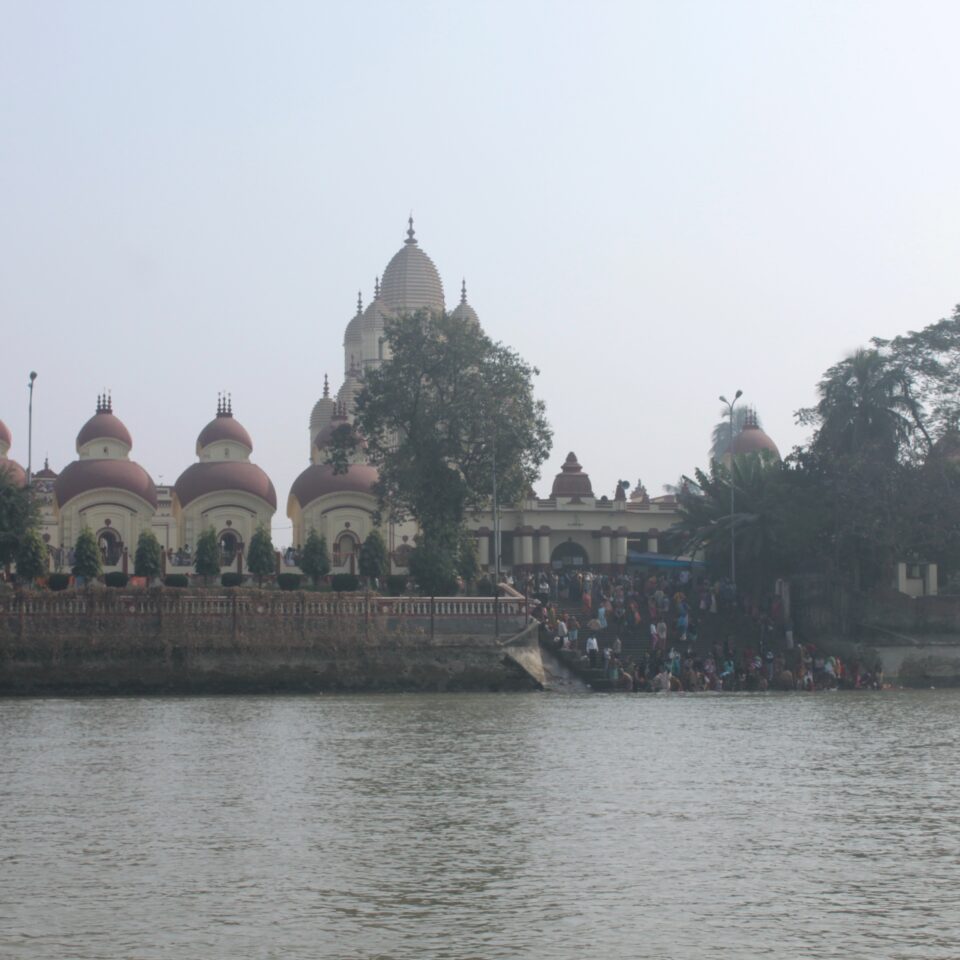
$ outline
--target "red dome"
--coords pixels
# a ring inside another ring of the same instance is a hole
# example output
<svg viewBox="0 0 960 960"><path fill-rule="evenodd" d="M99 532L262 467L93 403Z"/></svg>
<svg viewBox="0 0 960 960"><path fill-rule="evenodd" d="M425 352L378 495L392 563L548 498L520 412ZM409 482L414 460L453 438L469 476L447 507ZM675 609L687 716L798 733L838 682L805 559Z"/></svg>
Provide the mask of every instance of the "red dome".
<svg viewBox="0 0 960 960"><path fill-rule="evenodd" d="M241 461L204 461L190 465L179 477L174 488L177 497L182 507L207 494L234 491L244 492L262 499L275 509L277 504L275 489L267 474L257 465Z"/></svg>
<svg viewBox="0 0 960 960"><path fill-rule="evenodd" d="M78 450L85 445L96 440L111 439L121 442L129 448L133 446L131 435L123 423L111 412L98 412L82 427L76 439L76 445Z"/></svg>
<svg viewBox="0 0 960 960"><path fill-rule="evenodd" d="M12 443L12 436L9 429L4 422L0 419L0 443L4 443L9 447Z"/></svg>
<svg viewBox="0 0 960 960"><path fill-rule="evenodd" d="M351 464L345 474L334 474L332 465L324 464L313 464L300 474L291 487L290 496L296 498L302 509L324 495L342 492L351 492L362 493L374 496L373 486L378 478L378 472L375 467L365 464Z"/></svg>
<svg viewBox="0 0 960 960"><path fill-rule="evenodd" d="M577 460L575 453L569 452L561 471L555 478L551 493L551 499L575 499L584 497L593 498L592 486L589 475L582 472L582 467Z"/></svg>
<svg viewBox="0 0 960 960"><path fill-rule="evenodd" d="M207 445L220 441L232 441L244 446L252 452L253 446L249 433L230 413L220 413L203 428L197 439L197 449L198 453Z"/></svg>
<svg viewBox="0 0 960 960"><path fill-rule="evenodd" d="M26 486L26 472L20 464L6 457L0 457L0 474L6 475L15 486L22 487Z"/></svg>
<svg viewBox="0 0 960 960"><path fill-rule="evenodd" d="M777 447L771 438L755 423L748 422L734 439L729 448L730 453L734 455L769 452L779 459L780 455Z"/></svg>
<svg viewBox="0 0 960 960"><path fill-rule="evenodd" d="M156 490L152 480L143 467L133 461L114 459L86 459L70 462L56 479L54 489L58 504L62 506L79 495L98 489L120 489L139 497L155 508L157 504ZM103 436L99 434L94 439Z"/></svg>

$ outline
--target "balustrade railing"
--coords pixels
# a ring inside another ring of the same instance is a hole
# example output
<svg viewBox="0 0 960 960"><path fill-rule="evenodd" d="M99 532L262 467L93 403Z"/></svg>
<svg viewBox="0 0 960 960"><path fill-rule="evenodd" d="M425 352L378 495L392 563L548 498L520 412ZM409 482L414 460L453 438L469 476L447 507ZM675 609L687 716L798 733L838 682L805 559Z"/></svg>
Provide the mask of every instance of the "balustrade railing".
<svg viewBox="0 0 960 960"><path fill-rule="evenodd" d="M28 616L75 616L81 614L114 615L225 616L316 617L349 616L364 617L426 617L489 618L498 614L504 617L524 617L526 601L520 598L464 597L438 597L433 599L420 597L326 596L316 599L285 597L248 597L241 594L172 596L152 597L134 594L102 594L53 597L22 595L0 600L0 612Z"/></svg>

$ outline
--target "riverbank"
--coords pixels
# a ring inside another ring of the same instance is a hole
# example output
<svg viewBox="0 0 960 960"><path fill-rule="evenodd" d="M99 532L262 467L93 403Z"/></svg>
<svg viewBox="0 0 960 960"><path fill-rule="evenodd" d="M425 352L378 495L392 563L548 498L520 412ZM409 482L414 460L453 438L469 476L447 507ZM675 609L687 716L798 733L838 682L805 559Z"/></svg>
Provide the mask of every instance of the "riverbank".
<svg viewBox="0 0 960 960"><path fill-rule="evenodd" d="M512 691L539 689L545 682L535 629L527 629L521 604L501 600L496 610L487 598L385 598L361 595L324 596L249 590L224 593L160 589L131 593L103 589L56 594L22 593L0 599L0 696L185 693Z"/></svg>

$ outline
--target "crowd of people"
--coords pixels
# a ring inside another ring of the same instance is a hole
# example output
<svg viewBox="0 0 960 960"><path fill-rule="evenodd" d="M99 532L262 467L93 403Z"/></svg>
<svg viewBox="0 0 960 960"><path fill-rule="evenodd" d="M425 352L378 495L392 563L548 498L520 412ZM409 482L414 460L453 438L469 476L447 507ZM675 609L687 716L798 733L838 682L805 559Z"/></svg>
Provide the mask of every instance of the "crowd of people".
<svg viewBox="0 0 960 960"><path fill-rule="evenodd" d="M537 598L542 638L556 649L562 658L589 678L603 677L609 687L626 691L698 691L860 689L882 686L882 674L873 666L820 653L812 643L793 646L785 625L780 597L742 598L728 580L711 581L684 568L660 574L624 574L612 576L583 571L541 573L521 580L526 593Z"/></svg>

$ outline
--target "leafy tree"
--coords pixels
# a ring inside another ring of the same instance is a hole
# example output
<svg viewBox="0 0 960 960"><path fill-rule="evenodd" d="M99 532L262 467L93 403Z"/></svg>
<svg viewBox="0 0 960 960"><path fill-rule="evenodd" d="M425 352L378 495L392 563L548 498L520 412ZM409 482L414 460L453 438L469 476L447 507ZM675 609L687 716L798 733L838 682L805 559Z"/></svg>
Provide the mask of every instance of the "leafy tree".
<svg viewBox="0 0 960 960"><path fill-rule="evenodd" d="M210 578L220 573L220 551L215 530L211 525L201 533L197 541L194 562L194 567L197 574L205 578L205 583L209 585Z"/></svg>
<svg viewBox="0 0 960 960"><path fill-rule="evenodd" d="M423 310L388 321L384 333L391 361L366 373L364 386L356 400L356 424L367 445L367 457L379 469L377 491L381 507L397 517L413 517L425 535L424 544L442 545L455 560L455 539L467 513L487 508L491 499L494 463L501 500L508 502L520 501L550 451L551 435L542 402L534 399L532 381L537 371L505 346L492 342L475 324L467 324L446 314ZM350 450L335 437L328 460L342 472Z"/></svg>
<svg viewBox="0 0 960 960"><path fill-rule="evenodd" d="M456 594L458 589L457 576L457 543L455 537L438 535L422 532L415 547L410 553L409 569L422 594L426 596L448 596Z"/></svg>
<svg viewBox="0 0 960 960"><path fill-rule="evenodd" d="M25 536L21 539L16 559L18 577L29 582L45 576L49 573L49 565L47 549L37 529L33 527L28 530Z"/></svg>
<svg viewBox="0 0 960 960"><path fill-rule="evenodd" d="M862 349L828 370L818 387L820 399L815 407L801 412L801 421L818 425L812 446L821 453L847 457L865 454L879 463L892 464L909 445L916 430L926 433L922 417L922 404L915 395L908 372L902 364L893 361L876 349Z"/></svg>
<svg viewBox="0 0 960 960"><path fill-rule="evenodd" d="M678 496L679 519L673 531L683 534L683 550L705 550L708 564L715 575L729 574L731 536L735 541L738 585L757 595L770 587L774 579L794 572L813 562L820 544L818 489L806 473L767 454L747 454L735 457L730 468L714 459L709 474L699 470ZM731 517L730 484L734 485L734 512Z"/></svg>
<svg viewBox="0 0 960 960"><path fill-rule="evenodd" d="M274 573L276 569L276 557L270 533L264 524L260 524L251 539L247 556L247 567L257 577L258 585L262 585L262 580L264 576Z"/></svg>
<svg viewBox="0 0 960 960"><path fill-rule="evenodd" d="M76 576L93 579L99 576L102 571L102 560L100 550L93 533L90 529L85 527L78 536L74 546L74 563L71 571Z"/></svg>
<svg viewBox="0 0 960 960"><path fill-rule="evenodd" d="M8 471L0 469L0 566L11 562L16 558L21 542L38 519L38 510L27 489L20 486L13 481Z"/></svg>
<svg viewBox="0 0 960 960"><path fill-rule="evenodd" d="M311 528L301 553L299 566L304 573L311 577L315 587L321 578L329 573L331 566L330 558L325 537L318 535L315 529Z"/></svg>
<svg viewBox="0 0 960 960"><path fill-rule="evenodd" d="M135 575L142 577L155 577L160 576L162 569L161 547L157 538L151 530L143 530L139 536L135 552L134 567Z"/></svg>
<svg viewBox="0 0 960 960"><path fill-rule="evenodd" d="M358 562L358 566L360 575L369 579L380 578L389 573L389 559L386 545L380 532L375 529L370 531L361 547Z"/></svg>
<svg viewBox="0 0 960 960"><path fill-rule="evenodd" d="M469 531L463 528L460 534L458 545L457 564L457 571L460 577L467 581L472 581L477 575L479 571L479 561L476 537Z"/></svg>

